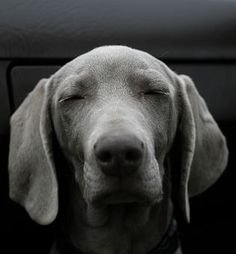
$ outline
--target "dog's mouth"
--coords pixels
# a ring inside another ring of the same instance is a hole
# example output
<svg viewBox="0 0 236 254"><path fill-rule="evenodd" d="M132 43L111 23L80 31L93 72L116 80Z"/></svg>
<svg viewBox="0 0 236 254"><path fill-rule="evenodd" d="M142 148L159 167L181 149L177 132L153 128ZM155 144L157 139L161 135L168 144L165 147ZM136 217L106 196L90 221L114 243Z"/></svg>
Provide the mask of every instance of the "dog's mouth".
<svg viewBox="0 0 236 254"><path fill-rule="evenodd" d="M146 199L148 198L141 195L136 194L122 191L118 191L116 192L110 193L101 195L100 197L96 199L96 205L102 206L119 205L127 205L131 204L143 206L148 205L150 205L150 200Z"/></svg>
<svg viewBox="0 0 236 254"><path fill-rule="evenodd" d="M101 207L109 206L134 204L138 206L152 206L161 201L163 195L161 182L159 178L158 171L158 167L154 172L154 166L149 166L150 170L147 172L153 172L150 178L149 174L142 173L122 178L123 177L104 177L103 175L95 174L90 174L94 177L84 177L85 181L85 185L83 189L83 195L86 202L92 206L97 207ZM88 173L89 172L93 172L93 168L88 164L86 164L84 172Z"/></svg>
<svg viewBox="0 0 236 254"><path fill-rule="evenodd" d="M147 200L135 194L129 193L122 191L118 191L120 192L105 193L101 196L89 204L87 212L88 225L95 227L99 226L103 226L111 220L111 218L123 218L125 223L129 228L130 224L132 229L138 225L145 224L148 220L149 216L149 212L152 206Z"/></svg>
<svg viewBox="0 0 236 254"><path fill-rule="evenodd" d="M142 201L138 197L132 194L123 192L114 192L116 193L112 193L105 196L100 199L100 202L105 205L116 204L120 204L135 203L139 203Z"/></svg>

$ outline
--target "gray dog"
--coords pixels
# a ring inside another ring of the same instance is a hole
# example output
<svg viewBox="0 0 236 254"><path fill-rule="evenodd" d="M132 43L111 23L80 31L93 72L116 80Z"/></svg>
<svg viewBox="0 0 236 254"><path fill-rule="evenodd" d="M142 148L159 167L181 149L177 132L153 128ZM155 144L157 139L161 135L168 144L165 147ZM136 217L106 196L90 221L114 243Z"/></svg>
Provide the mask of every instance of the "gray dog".
<svg viewBox="0 0 236 254"><path fill-rule="evenodd" d="M220 177L227 164L228 152L225 139L208 110L204 101L198 93L192 80L184 75L178 75L172 71L163 63L145 52L122 46L107 46L97 48L71 61L49 78L40 81L11 118L11 133L9 163L10 197L25 207L31 218L39 224L48 225L56 219L60 222L62 234L50 253L138 254L155 253L182 253L178 244L168 247L167 241L175 242L175 224L173 218L173 204L178 206L189 221L189 198L204 191Z"/></svg>

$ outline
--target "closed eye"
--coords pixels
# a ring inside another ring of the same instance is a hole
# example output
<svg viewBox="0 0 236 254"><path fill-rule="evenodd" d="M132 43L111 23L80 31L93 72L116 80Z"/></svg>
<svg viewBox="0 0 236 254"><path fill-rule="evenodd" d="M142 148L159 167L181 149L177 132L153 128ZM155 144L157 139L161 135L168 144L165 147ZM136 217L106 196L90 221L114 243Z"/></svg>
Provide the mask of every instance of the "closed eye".
<svg viewBox="0 0 236 254"><path fill-rule="evenodd" d="M152 90L141 91L140 94L143 95L168 95L169 93L169 91L162 89L164 90L158 90L150 89Z"/></svg>
<svg viewBox="0 0 236 254"><path fill-rule="evenodd" d="M60 103L68 101L80 100L84 100L85 98L85 96L77 95L71 95L73 96L69 96L62 98L60 98L59 101Z"/></svg>

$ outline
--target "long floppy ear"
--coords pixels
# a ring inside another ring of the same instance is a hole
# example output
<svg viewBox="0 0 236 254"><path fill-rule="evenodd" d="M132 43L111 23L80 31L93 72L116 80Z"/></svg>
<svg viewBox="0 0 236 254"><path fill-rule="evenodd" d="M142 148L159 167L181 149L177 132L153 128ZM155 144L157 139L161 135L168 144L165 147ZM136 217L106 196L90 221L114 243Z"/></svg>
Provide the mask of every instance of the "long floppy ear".
<svg viewBox="0 0 236 254"><path fill-rule="evenodd" d="M226 167L228 156L228 151L225 138L214 120L207 107L205 102L196 89L192 80L187 76L183 75L179 75L180 104L181 106L179 129L180 133L181 151L180 182L179 191L180 189L179 196L180 205L188 222L190 220L189 201L189 197L199 194L204 191L214 183L220 176Z"/></svg>
<svg viewBox="0 0 236 254"><path fill-rule="evenodd" d="M21 204L27 211L32 219L41 224L50 224L55 218L58 211L58 197L57 182L53 158L51 134L52 130L49 113L49 96L48 92L50 83L48 79L44 79L39 82L35 88L27 97L11 118L10 152L9 155L9 178L10 198Z"/></svg>

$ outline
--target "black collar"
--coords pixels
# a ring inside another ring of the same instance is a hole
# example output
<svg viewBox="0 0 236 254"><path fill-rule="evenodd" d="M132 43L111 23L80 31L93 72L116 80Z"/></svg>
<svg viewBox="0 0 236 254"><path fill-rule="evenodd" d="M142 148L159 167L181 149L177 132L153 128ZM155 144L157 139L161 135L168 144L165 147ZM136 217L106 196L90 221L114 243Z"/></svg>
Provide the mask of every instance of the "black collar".
<svg viewBox="0 0 236 254"><path fill-rule="evenodd" d="M179 243L179 239L177 231L177 226L176 222L173 218L166 232L161 241L157 246L147 253L148 254L174 254L180 245ZM67 241L63 238L64 239L58 238L54 246L53 251L49 252L52 254L81 254L83 253L76 248L68 241Z"/></svg>
<svg viewBox="0 0 236 254"><path fill-rule="evenodd" d="M174 254L180 246L179 238L177 230L177 224L175 220L173 218L165 234L159 244L150 251L149 250L148 254Z"/></svg>

